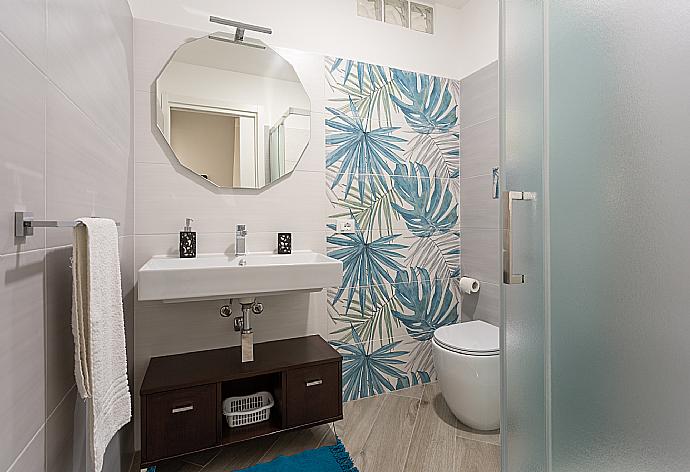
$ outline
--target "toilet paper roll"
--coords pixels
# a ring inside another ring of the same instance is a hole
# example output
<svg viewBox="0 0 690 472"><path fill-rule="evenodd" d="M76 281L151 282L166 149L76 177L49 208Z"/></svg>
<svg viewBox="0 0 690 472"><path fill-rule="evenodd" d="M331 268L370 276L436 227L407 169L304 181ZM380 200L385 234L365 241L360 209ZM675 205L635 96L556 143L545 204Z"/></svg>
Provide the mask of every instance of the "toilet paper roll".
<svg viewBox="0 0 690 472"><path fill-rule="evenodd" d="M475 279L466 277L462 277L460 281L460 287L463 292L467 294L472 294L478 292L480 288L479 282Z"/></svg>

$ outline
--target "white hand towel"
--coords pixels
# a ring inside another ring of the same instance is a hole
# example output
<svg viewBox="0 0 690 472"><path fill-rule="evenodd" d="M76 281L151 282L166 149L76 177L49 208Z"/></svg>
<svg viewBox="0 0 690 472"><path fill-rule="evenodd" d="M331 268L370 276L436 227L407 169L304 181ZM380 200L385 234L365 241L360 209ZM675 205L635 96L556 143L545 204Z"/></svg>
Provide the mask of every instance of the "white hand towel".
<svg viewBox="0 0 690 472"><path fill-rule="evenodd" d="M77 221L83 224L75 226L72 264L73 276L73 295L72 328L75 345L75 377L80 396L88 400L90 454L94 472L101 472L104 452L110 441L120 428L131 420L131 400L128 382L124 322L118 246L118 235L115 223L111 220L96 218L82 218Z"/></svg>

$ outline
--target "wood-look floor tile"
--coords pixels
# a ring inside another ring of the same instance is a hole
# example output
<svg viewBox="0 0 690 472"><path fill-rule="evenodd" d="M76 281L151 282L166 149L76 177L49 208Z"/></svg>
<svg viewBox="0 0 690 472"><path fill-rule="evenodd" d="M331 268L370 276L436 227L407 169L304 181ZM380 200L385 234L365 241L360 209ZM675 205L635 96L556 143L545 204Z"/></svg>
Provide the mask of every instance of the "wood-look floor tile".
<svg viewBox="0 0 690 472"><path fill-rule="evenodd" d="M430 472L445 472L455 470L455 456L452 452L455 448L456 443L457 421L443 399L438 384L430 384L424 391L420 404L419 411L412 436L404 471L415 472L421 471Z"/></svg>
<svg viewBox="0 0 690 472"><path fill-rule="evenodd" d="M335 423L335 430L350 454L354 457L361 452L369 436L375 420L386 397L385 395L380 395L366 398L345 403L343 406L343 413L344 419Z"/></svg>
<svg viewBox="0 0 690 472"><path fill-rule="evenodd" d="M360 472L418 472L500 472L499 432L484 432L473 430L456 420L444 401L437 382L409 389L404 396L397 392L349 402L344 405L344 419L332 425L324 425L309 429L265 437L213 451L204 452L157 464L157 472L229 472L250 467L258 463L271 461L280 455L292 455L311 449L336 444L335 432L341 438ZM133 470L139 472L138 459Z"/></svg>
<svg viewBox="0 0 690 472"><path fill-rule="evenodd" d="M425 384L412 387L394 391L390 392L390 394L409 397L412 398L421 399L425 388Z"/></svg>
<svg viewBox="0 0 690 472"><path fill-rule="evenodd" d="M291 456L308 450L317 448L327 434L332 433L329 425L320 425L312 428L284 433L279 436L277 440L260 460L259 463L269 462L280 456Z"/></svg>
<svg viewBox="0 0 690 472"><path fill-rule="evenodd" d="M278 439L277 434L265 437L259 438L229 446L222 448L220 452L208 465L203 468L203 472L228 472L249 467L257 464L260 460Z"/></svg>
<svg viewBox="0 0 690 472"><path fill-rule="evenodd" d="M203 451L184 456L180 458L183 461L191 464L196 465L203 467L212 461L220 452L220 448L210 449L212 450Z"/></svg>
<svg viewBox="0 0 690 472"><path fill-rule="evenodd" d="M500 447L492 444L465 439L461 437L456 437L456 445L455 449L456 455L456 463L455 470L458 472L500 472Z"/></svg>
<svg viewBox="0 0 690 472"><path fill-rule="evenodd" d="M462 438L467 439L483 442L495 445L500 445L500 434L499 430L489 431L482 431L476 430L467 426L460 422L458 422L458 426L457 435Z"/></svg>
<svg viewBox="0 0 690 472"><path fill-rule="evenodd" d="M335 445L337 441L334 424L328 424L329 428L325 435L322 439L318 446L318 447L322 447L331 446Z"/></svg>
<svg viewBox="0 0 690 472"><path fill-rule="evenodd" d="M403 468L419 407L420 400L394 395L386 395L368 438L361 452L353 458L360 472L400 472Z"/></svg>

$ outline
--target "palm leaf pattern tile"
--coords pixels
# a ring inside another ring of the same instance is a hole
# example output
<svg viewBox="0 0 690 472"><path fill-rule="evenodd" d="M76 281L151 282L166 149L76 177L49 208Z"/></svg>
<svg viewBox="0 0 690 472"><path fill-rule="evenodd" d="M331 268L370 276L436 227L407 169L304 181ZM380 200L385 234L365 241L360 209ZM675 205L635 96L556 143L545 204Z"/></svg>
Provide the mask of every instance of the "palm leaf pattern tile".
<svg viewBox="0 0 690 472"><path fill-rule="evenodd" d="M392 203L402 203L389 178L386 179L386 186L373 189L366 182L363 196L361 198L355 194L345 195L344 185L340 185L332 189L331 195L335 197L335 205L339 211L333 213L328 217L332 219L353 217L363 233L372 238L375 233L379 236L390 235L394 233L394 229L400 228L400 217L393 208Z"/></svg>
<svg viewBox="0 0 690 472"><path fill-rule="evenodd" d="M381 285L386 282L393 283L394 279L389 271L398 272L405 269L398 260L405 257L400 251L408 246L394 242L400 235L394 234L369 241L365 237L358 226L353 234L334 234L327 237L327 243L336 247L328 252L329 256L342 261L343 265L343 282L336 295L336 301L345 294L347 299L346 312L348 311L356 292L360 306L366 306L368 296L375 304L378 300L377 292L371 289L372 286ZM328 225L328 229L335 230L335 225Z"/></svg>
<svg viewBox="0 0 690 472"><path fill-rule="evenodd" d="M401 110L410 126L417 132L423 134L428 134L436 132L447 132L453 129L457 124L457 116L456 111L457 107L454 103L453 97L448 88L448 82L441 78L394 69L392 69L392 78L404 98L390 97Z"/></svg>
<svg viewBox="0 0 690 472"><path fill-rule="evenodd" d="M394 117L399 114L399 110L391 98L400 95L396 85L391 76L390 69L369 64L357 63L353 61L340 59L327 60L327 81L334 96L329 100L343 113L351 113L348 102L352 101L359 114L370 126L387 127L393 124Z"/></svg>
<svg viewBox="0 0 690 472"><path fill-rule="evenodd" d="M433 278L440 278L445 279L457 277L461 275L460 259L461 253L460 231L452 231L435 233L425 238L415 237L409 238L411 242L406 257L405 262L408 267L426 268Z"/></svg>
<svg viewBox="0 0 690 472"><path fill-rule="evenodd" d="M365 185L367 181L372 189L385 187L386 183L383 177L392 173L391 165L397 165L403 163L398 155L403 150L398 144L405 142L403 138L393 135L399 127L387 127L368 130L356 110L352 101L350 101L351 116L331 107L325 108L332 116L326 119L327 132L326 139L328 150L326 161L326 167L332 167L337 166L337 173L331 185L335 187L344 177L346 184L345 195L348 195L353 184L357 181L360 199L364 199Z"/></svg>
<svg viewBox="0 0 690 472"><path fill-rule="evenodd" d="M426 134L412 133L404 153L404 158L406 161L415 162L425 165L433 176L449 179L457 179L460 174L459 170L460 158L460 142L459 133L454 131Z"/></svg>
<svg viewBox="0 0 690 472"><path fill-rule="evenodd" d="M410 336L419 341L426 341L430 340L435 329L457 322L458 316L458 303L448 283L440 279L431 280L426 269L420 268L405 272L399 272L396 278L398 295L402 304L409 309L409 313L396 311L392 314L405 325Z"/></svg>
<svg viewBox="0 0 690 472"><path fill-rule="evenodd" d="M432 342L431 340L414 342L408 355L406 361L406 370L411 373L418 372L424 372L432 378L436 378L436 372L433 361Z"/></svg>
<svg viewBox="0 0 690 472"><path fill-rule="evenodd" d="M428 237L437 233L451 231L456 225L458 221L457 204L454 196L448 185L443 183L441 179L430 179L428 170L424 165L410 163L396 166L396 174L392 176L395 188L398 194L405 202L405 206L392 203L393 207L406 222L409 230L419 237Z"/></svg>
<svg viewBox="0 0 690 472"><path fill-rule="evenodd" d="M428 372L424 371L417 371L411 372L405 377L399 378L396 385L396 390L400 390L412 387L418 385L424 384L432 382L432 376Z"/></svg>
<svg viewBox="0 0 690 472"><path fill-rule="evenodd" d="M335 234L335 225L327 223L328 254L344 262L342 285L328 289L329 340L343 355L343 398L350 400L429 382L435 378L430 339L435 328L457 322L459 301L457 281L460 274L459 191L460 136L458 131L459 87L457 81L339 58L327 58L325 70L328 85L326 115L326 187L331 208L326 219L354 218L356 229L354 234Z"/></svg>
<svg viewBox="0 0 690 472"><path fill-rule="evenodd" d="M356 300L352 300L349 311L345 307L345 303L342 299L336 301L337 290L328 290L328 304L331 321L330 338L339 341L349 343L353 342L353 329L361 339L371 347L375 345L382 346L393 341L395 337L405 333L401 329L402 325L399 320L394 317L392 313L402 311L406 309L399 300L394 285L373 286L372 289L378 292L377 303L369 301L363 306Z"/></svg>
<svg viewBox="0 0 690 472"><path fill-rule="evenodd" d="M395 390L394 384L390 380L406 377L406 373L398 367L406 364L400 358L408 354L408 351L395 350L401 342L393 342L370 352L362 342L357 333L353 329L353 336L354 344L348 344L337 341L330 342L343 355L343 396L346 401L354 400Z"/></svg>

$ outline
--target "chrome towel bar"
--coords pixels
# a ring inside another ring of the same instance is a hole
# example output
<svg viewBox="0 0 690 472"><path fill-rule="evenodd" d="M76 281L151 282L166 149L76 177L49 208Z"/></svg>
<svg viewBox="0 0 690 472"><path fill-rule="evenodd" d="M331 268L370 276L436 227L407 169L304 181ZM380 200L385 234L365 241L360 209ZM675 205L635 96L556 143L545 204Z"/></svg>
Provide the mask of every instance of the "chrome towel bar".
<svg viewBox="0 0 690 472"><path fill-rule="evenodd" d="M34 235L34 228L50 228L73 227L77 226L79 222L72 220L35 220L32 212L15 212L15 237L24 237ZM116 222L116 226L120 226L120 222Z"/></svg>

